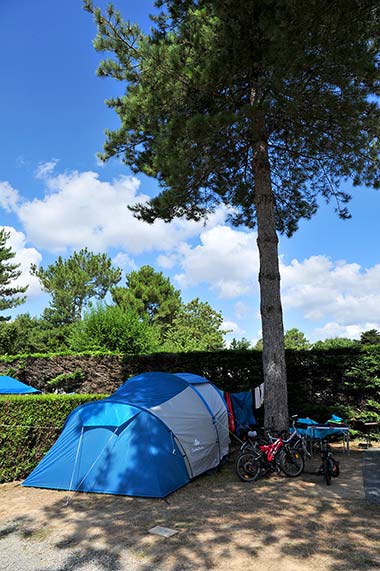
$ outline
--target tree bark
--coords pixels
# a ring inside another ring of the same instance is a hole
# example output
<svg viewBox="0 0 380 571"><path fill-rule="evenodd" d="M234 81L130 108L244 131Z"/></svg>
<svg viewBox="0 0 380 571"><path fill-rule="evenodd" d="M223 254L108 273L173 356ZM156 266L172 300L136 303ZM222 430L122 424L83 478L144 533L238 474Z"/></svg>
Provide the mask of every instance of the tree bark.
<svg viewBox="0 0 380 571"><path fill-rule="evenodd" d="M283 430L288 428L288 410L286 369L284 343L284 334L282 310L280 291L280 278L278 252L278 239L276 229L274 196L272 191L270 167L267 142L265 134L265 119L264 112L256 110L255 140L253 166L255 181L255 203L258 235L257 240L259 255L259 281L261 302L260 306L262 325L263 347L264 399L265 416L264 424L267 429L274 430Z"/></svg>

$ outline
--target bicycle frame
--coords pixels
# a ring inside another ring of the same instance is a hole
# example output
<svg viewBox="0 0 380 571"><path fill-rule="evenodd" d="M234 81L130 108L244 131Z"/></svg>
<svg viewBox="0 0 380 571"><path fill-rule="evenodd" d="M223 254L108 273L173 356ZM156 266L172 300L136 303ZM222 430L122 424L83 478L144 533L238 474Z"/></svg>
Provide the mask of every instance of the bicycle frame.
<svg viewBox="0 0 380 571"><path fill-rule="evenodd" d="M258 435L256 431L248 432L248 440L245 441L240 448L240 452L243 452L246 448L250 448L257 452L259 450L265 453L268 461L272 461L283 445L288 444L297 437L301 441L303 450L304 448L304 438L297 430L296 425L295 427L296 418L292 416L293 420L292 425L293 431L288 439L285 440L281 437L273 437L267 430L265 434L265 438L270 441L270 444L258 444L257 439L258 439Z"/></svg>
<svg viewBox="0 0 380 571"><path fill-rule="evenodd" d="M302 454L294 447L293 442L297 442L301 437L295 429L286 440L281 435L277 437L273 437L270 433L265 433L265 440L260 442L260 438L256 432L249 432L247 441L243 443L236 461L236 470L238 475L241 480L246 482L255 480L260 475L273 471L284 472L287 477L295 477L300 475L304 468L304 459Z"/></svg>
<svg viewBox="0 0 380 571"><path fill-rule="evenodd" d="M272 444L264 445L259 446L260 451L266 455L266 459L270 462L272 462L282 447L290 443L295 436L297 435L296 432L292 432L289 438L285 440L281 437L275 439Z"/></svg>

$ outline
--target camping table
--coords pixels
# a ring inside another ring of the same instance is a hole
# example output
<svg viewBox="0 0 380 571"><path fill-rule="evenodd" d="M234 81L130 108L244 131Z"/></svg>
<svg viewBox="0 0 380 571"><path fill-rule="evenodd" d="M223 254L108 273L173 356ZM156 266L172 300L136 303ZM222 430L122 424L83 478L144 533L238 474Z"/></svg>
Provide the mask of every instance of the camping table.
<svg viewBox="0 0 380 571"><path fill-rule="evenodd" d="M367 448L371 447L371 432L376 432L378 437L379 437L379 433L380 423L378 422L364 422L363 424L364 432L366 436L367 446Z"/></svg>
<svg viewBox="0 0 380 571"><path fill-rule="evenodd" d="M330 432L329 436L334 436L335 432L337 436L339 435L343 435L343 441L344 451L349 455L349 427L344 426L344 427L320 425L309 425L308 428L309 435L307 437L311 442L312 445L315 442L323 439L323 431ZM318 434L321 430L322 434Z"/></svg>

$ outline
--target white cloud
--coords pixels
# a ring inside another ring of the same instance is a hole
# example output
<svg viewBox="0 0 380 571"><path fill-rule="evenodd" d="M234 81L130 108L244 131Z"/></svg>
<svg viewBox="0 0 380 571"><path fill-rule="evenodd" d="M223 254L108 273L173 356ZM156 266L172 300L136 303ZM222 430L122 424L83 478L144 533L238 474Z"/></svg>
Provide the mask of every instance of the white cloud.
<svg viewBox="0 0 380 571"><path fill-rule="evenodd" d="M39 265L42 259L42 255L34 248L26 248L26 235L13 228L14 227L2 226L10 235L7 244L15 254L12 263L20 264L19 268L22 272L19 278L12 283L15 287L29 285L26 294L29 298L39 296L42 292L38 278L30 275L30 265L33 263Z"/></svg>
<svg viewBox="0 0 380 571"><path fill-rule="evenodd" d="M136 270L138 266L137 265L133 258L132 258L127 254L124 252L118 252L112 261L114 266L120 267L121 269L129 271L132 270Z"/></svg>
<svg viewBox="0 0 380 571"><path fill-rule="evenodd" d="M59 161L58 159L52 159L51 161L45 162L40 162L37 167L34 174L37 179L45 179L49 177L53 172L55 168L55 167Z"/></svg>
<svg viewBox="0 0 380 571"><path fill-rule="evenodd" d="M229 332L229 334L243 334L244 332L239 326L236 322L229 320L223 320L222 324L221 329Z"/></svg>
<svg viewBox="0 0 380 571"><path fill-rule="evenodd" d="M233 298L257 289L258 256L255 234L236 230L226 226L218 225L212 228L204 230L200 235L200 245L188 249L184 253L181 263L182 272L176 275L175 279L182 288L203 283L208 283L210 288L217 291L221 298Z"/></svg>
<svg viewBox="0 0 380 571"><path fill-rule="evenodd" d="M301 262L293 260L289 266L281 264L281 270L283 289L283 304L286 309L295 308L302 311L305 318L314 321L326 319L336 322L341 326L349 326L353 324L375 321L380 323L380 264L364 270L359 264L340 261L335 262L324 256L313 256Z"/></svg>
<svg viewBox="0 0 380 571"><path fill-rule="evenodd" d="M157 263L161 268L166 269L171 269L178 265L180 265L183 260L191 251L191 247L185 242L180 242L175 246L175 251L160 255L157 258Z"/></svg>
<svg viewBox="0 0 380 571"><path fill-rule="evenodd" d="M235 316L239 319L243 319L252 314L252 308L247 305L246 303L240 301L234 304L234 312Z"/></svg>
<svg viewBox="0 0 380 571"><path fill-rule="evenodd" d="M52 177L46 177L45 182L48 190L43 199L25 200L18 205L16 212L30 241L38 247L54 253L63 253L86 246L93 251L105 251L109 248L118 248L133 255L151 251L171 251L181 242L198 235L204 227L204 223L179 219L167 224L160 220L151 225L137 220L128 209L128 205L146 201L149 197L139 192L140 183L135 177L123 176L111 182L100 182L97 172L73 172ZM215 225L224 219L225 211L220 208L208 221L209 226Z"/></svg>
<svg viewBox="0 0 380 571"><path fill-rule="evenodd" d="M180 261L180 257L175 253L170 253L172 254L161 255L157 257L157 262L158 266L164 269L171 269L176 266L179 262Z"/></svg>
<svg viewBox="0 0 380 571"><path fill-rule="evenodd" d="M221 298L236 299L233 320L245 319L250 311L253 321L259 302L258 279L259 260L255 233L238 230L225 225L226 209L221 207L209 219L207 224L179 219L167 224L158 219L152 226L137 220L128 209L128 205L146 201L149 197L141 191L139 181L134 177L122 176L110 182L101 181L95 172L75 172L53 175L57 160L39 164L37 175L43 178L45 193L42 198L26 199L7 182L0 182L0 208L17 215L23 229L18 246L19 256L25 257L28 273L31 259L37 264L42 257L36 249L25 247L26 239L38 249L64 254L86 246L95 252L115 249L114 263L129 271L138 265L134 258L143 253L156 252L158 266L166 270L176 269L175 280L182 289L205 284ZM287 264L280 258L282 297L284 311L295 310L305 319L314 322L316 334L330 336L340 335L356 337L371 324L380 324L380 264L367 268L340 260L335 261L321 254ZM237 298L248 294L251 298L250 307Z"/></svg>
<svg viewBox="0 0 380 571"><path fill-rule="evenodd" d="M362 332L367 331L371 329L380 329L380 323L376 323L370 322L358 324L349 325L345 326L335 322L327 322L323 327L317 328L312 332L311 340L323 340L329 338L342 337L354 339L359 339Z"/></svg>
<svg viewBox="0 0 380 571"><path fill-rule="evenodd" d="M17 206L20 198L18 191L12 188L12 187L7 181L0 182L0 207L9 212L13 212L17 210Z"/></svg>

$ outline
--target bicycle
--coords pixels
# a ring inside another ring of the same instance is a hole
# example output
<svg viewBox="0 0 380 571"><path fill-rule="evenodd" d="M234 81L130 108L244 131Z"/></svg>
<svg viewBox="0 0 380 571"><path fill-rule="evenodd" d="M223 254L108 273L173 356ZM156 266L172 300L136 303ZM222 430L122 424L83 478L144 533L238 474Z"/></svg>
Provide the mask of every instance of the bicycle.
<svg viewBox="0 0 380 571"><path fill-rule="evenodd" d="M259 446L274 442L280 436L288 435L288 431L283 431L275 435L277 436L272 435L269 431L264 431L263 428L260 432L250 430L247 434L247 440L242 443L239 454L240 454L244 451L248 452L251 448L257 452L259 450ZM311 458L312 455L307 446L307 441L304 435L297 430L297 425L298 415L294 415L291 417L292 423L291 433L296 433L288 441L288 445L297 450L305 457Z"/></svg>
<svg viewBox="0 0 380 571"><path fill-rule="evenodd" d="M320 442L320 452L322 463L318 470L318 474L323 474L327 485L331 485L331 481L332 477L337 478L340 473L340 468L339 463L333 456L332 452L331 447L328 443L327 439L322 439Z"/></svg>
<svg viewBox="0 0 380 571"><path fill-rule="evenodd" d="M260 436L255 432L248 433L248 438L247 442L243 443L236 461L236 472L240 479L245 482L256 480L259 476L270 472L281 471L288 477L297 477L304 471L304 458L299 449L295 449L293 445L300 436L295 429L291 434L289 438L284 440L281 435L277 437L273 437L269 433L265 436L269 439L269 443L265 443L265 437L260 440ZM296 423L294 418L293 425Z"/></svg>

